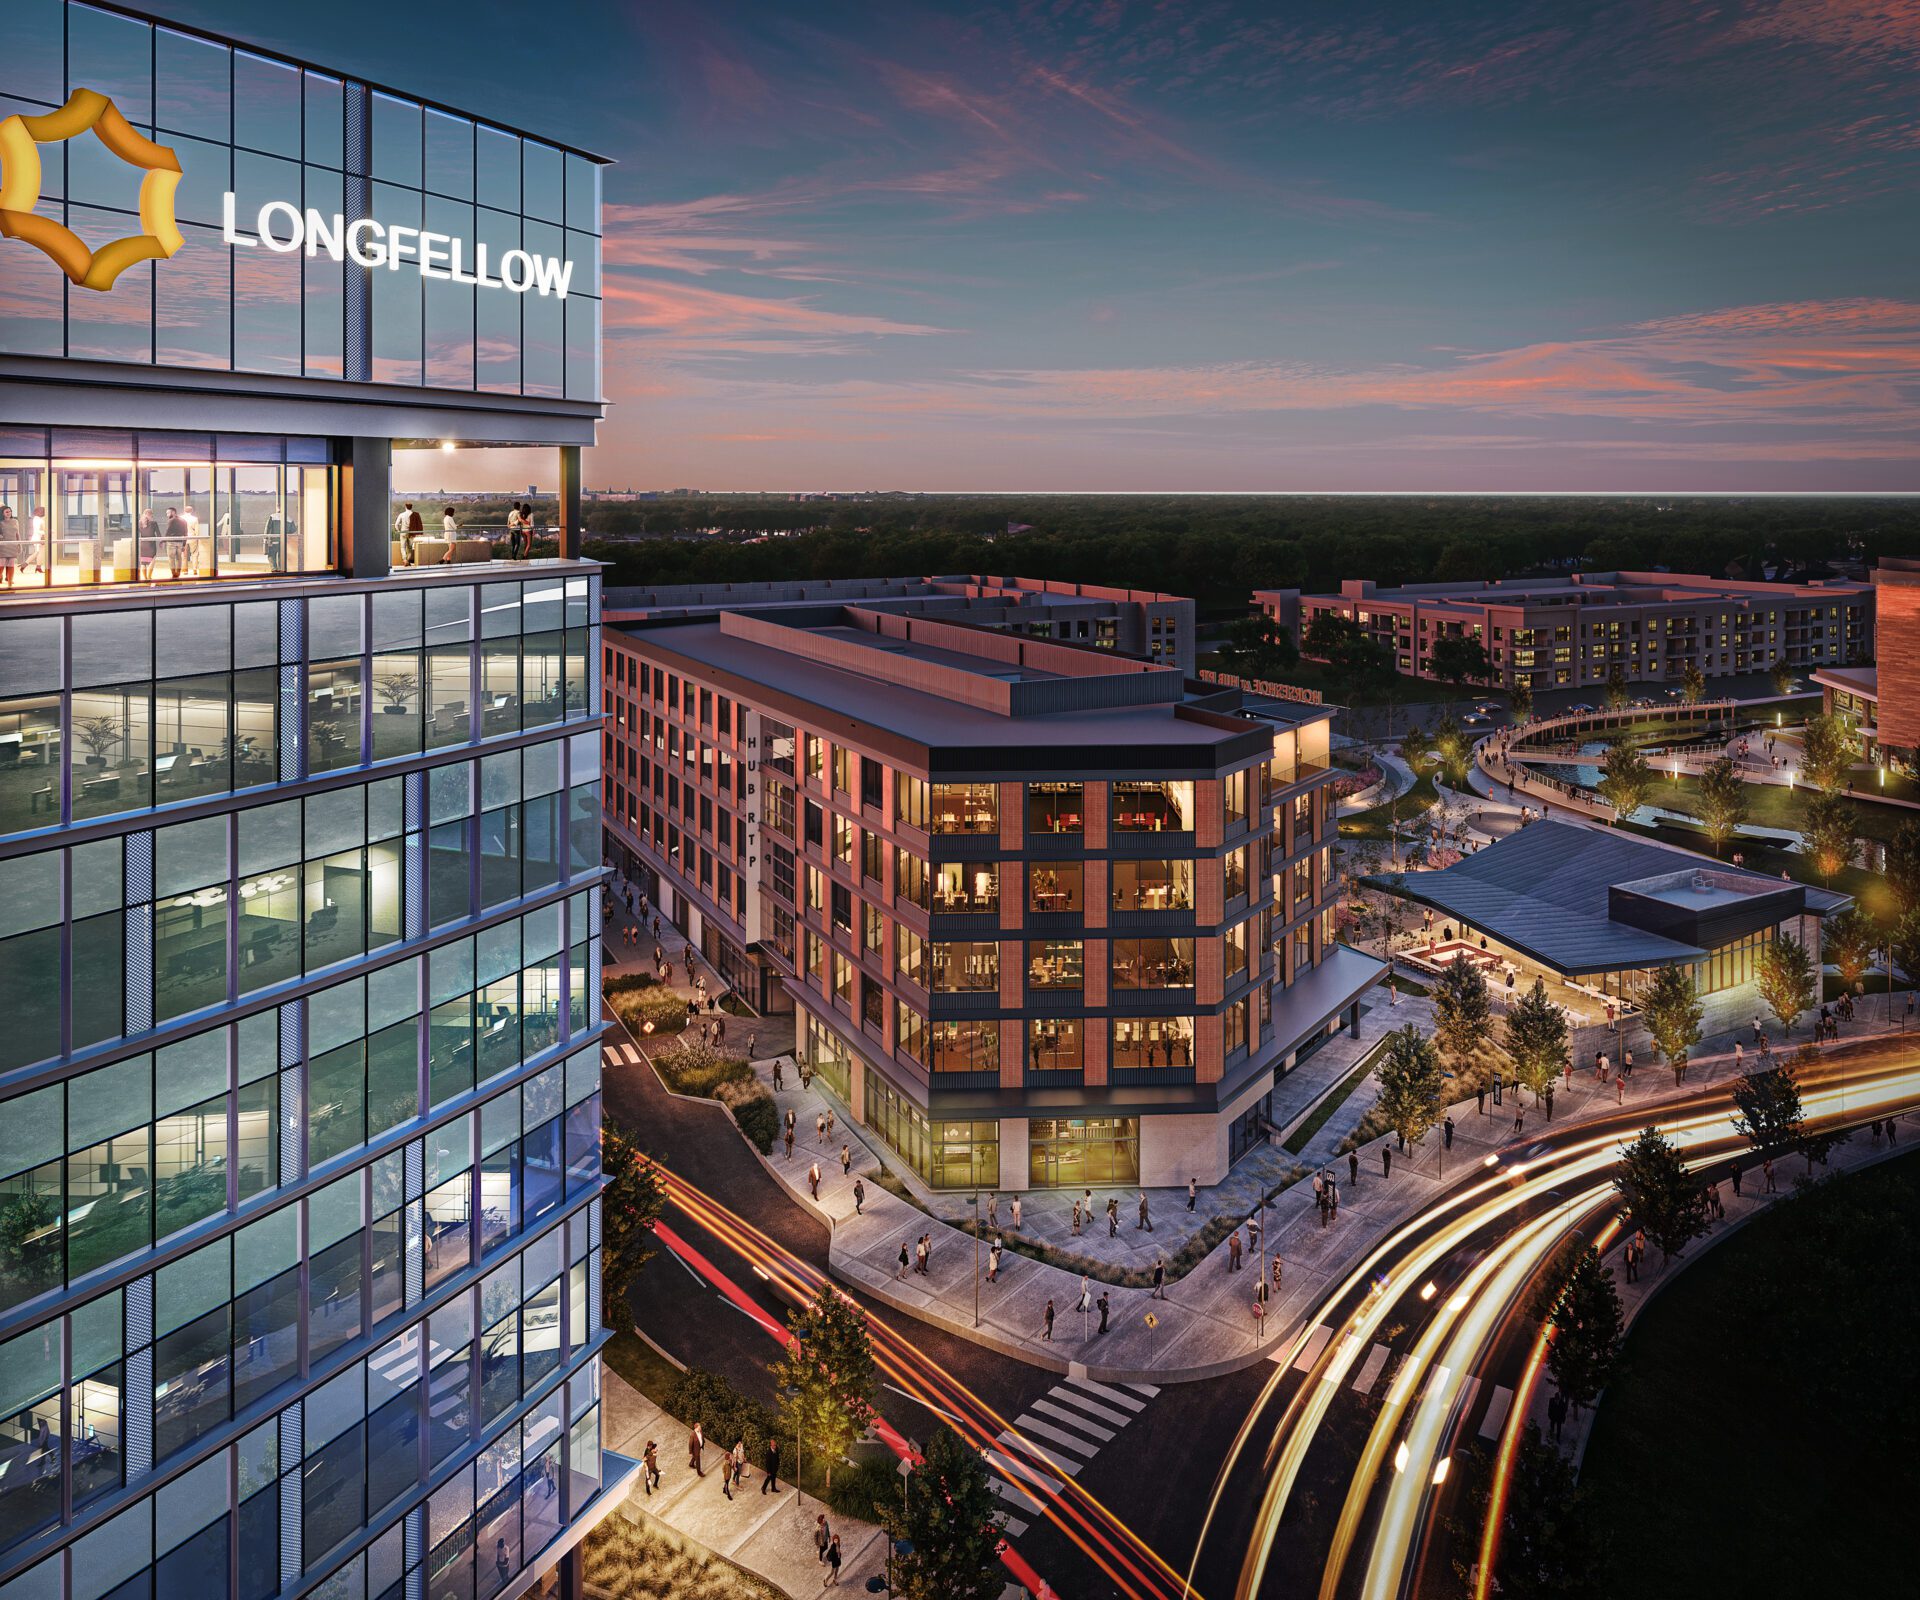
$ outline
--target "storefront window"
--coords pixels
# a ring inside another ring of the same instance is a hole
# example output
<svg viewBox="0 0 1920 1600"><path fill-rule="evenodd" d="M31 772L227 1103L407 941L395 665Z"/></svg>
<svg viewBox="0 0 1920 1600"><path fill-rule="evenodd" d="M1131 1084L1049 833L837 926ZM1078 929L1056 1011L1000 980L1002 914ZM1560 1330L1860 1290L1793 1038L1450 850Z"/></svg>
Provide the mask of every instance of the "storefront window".
<svg viewBox="0 0 1920 1600"><path fill-rule="evenodd" d="M1030 1184L1034 1187L1091 1187L1138 1183L1139 1173L1139 1123L1137 1118L1098 1118L1090 1119L1033 1119L1029 1132Z"/></svg>

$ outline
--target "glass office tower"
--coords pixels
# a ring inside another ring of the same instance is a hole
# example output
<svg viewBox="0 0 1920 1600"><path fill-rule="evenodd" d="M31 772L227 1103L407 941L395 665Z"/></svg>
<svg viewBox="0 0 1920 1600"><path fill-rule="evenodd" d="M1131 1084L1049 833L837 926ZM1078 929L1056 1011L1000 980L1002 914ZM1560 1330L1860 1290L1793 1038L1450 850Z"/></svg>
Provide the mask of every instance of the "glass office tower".
<svg viewBox="0 0 1920 1600"><path fill-rule="evenodd" d="M599 568L579 559L578 458L598 419L597 161L391 92L107 7L24 0L11 8L0 156L14 181L28 136L41 177L32 219L0 232L0 611L0 1600L253 1600L315 1592L343 1600L496 1600L577 1583L576 1540L624 1487L626 1466L599 1451ZM558 556L519 560L464 539L428 565L398 567L389 468L397 445L551 447L561 492ZM234 191L462 241L493 238L576 267L559 296L222 241L217 208ZM94 129L63 138L57 115L93 95L178 166L181 244L98 283L111 240L155 229L147 195ZM91 255L63 260L46 222L82 240Z"/></svg>

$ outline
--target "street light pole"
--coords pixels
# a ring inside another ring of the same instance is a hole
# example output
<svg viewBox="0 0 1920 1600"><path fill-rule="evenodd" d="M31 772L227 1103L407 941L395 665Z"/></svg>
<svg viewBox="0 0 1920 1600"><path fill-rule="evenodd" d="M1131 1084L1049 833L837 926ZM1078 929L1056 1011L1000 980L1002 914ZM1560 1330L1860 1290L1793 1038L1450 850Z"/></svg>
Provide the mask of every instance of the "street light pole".
<svg viewBox="0 0 1920 1600"><path fill-rule="evenodd" d="M976 1329L980 1323L980 1270L981 1236L979 1205L979 1196L977 1191L969 1198L973 1211L973 1228L975 1243L974 1311L973 1324Z"/></svg>

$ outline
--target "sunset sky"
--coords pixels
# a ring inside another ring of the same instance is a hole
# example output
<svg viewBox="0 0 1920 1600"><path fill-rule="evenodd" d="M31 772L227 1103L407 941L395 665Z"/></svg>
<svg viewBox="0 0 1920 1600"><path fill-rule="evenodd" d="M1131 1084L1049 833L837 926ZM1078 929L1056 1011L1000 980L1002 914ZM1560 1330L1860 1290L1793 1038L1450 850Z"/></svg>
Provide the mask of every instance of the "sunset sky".
<svg viewBox="0 0 1920 1600"><path fill-rule="evenodd" d="M590 486L1082 490L1920 490L1920 0L1631 0L1585 4L1043 0L958 4L350 0L303 8L241 0L164 0L167 15L418 92L607 154L607 421L587 473Z"/></svg>

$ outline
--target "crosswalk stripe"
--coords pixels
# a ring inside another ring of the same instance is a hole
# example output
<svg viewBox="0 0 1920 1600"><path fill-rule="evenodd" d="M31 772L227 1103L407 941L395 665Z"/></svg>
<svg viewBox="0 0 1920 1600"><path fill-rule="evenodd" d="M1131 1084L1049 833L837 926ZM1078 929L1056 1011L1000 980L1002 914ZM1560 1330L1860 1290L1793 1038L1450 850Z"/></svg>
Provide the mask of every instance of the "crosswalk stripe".
<svg viewBox="0 0 1920 1600"><path fill-rule="evenodd" d="M1312 1331L1293 1363L1293 1369L1305 1372L1310 1369L1332 1336L1332 1326L1322 1323Z"/></svg>
<svg viewBox="0 0 1920 1600"><path fill-rule="evenodd" d="M1160 1391L1156 1385L1142 1383L1127 1383L1125 1387L1149 1399L1156 1397Z"/></svg>
<svg viewBox="0 0 1920 1600"><path fill-rule="evenodd" d="M1050 1399L1040 1399L1033 1402L1031 1409L1067 1422L1084 1434L1093 1435L1103 1442L1110 1442L1116 1435L1113 1429L1105 1428L1062 1406L1054 1404Z"/></svg>
<svg viewBox="0 0 1920 1600"><path fill-rule="evenodd" d="M1004 1446L1022 1450L1028 1458L1041 1464L1042 1474L1051 1473L1064 1477L1076 1477L1084 1463L1056 1455L1029 1439L1024 1438L1010 1428L998 1435L996 1442Z"/></svg>
<svg viewBox="0 0 1920 1600"><path fill-rule="evenodd" d="M1103 1405L1089 1396L1080 1393L1061 1383L1049 1391L1049 1398L1074 1407L1120 1427L1132 1420L1132 1413L1117 1410Z"/></svg>
<svg viewBox="0 0 1920 1600"><path fill-rule="evenodd" d="M1350 1330L1343 1337L1340 1350L1322 1373L1321 1382L1325 1385L1335 1384L1344 1372L1351 1369L1358 1354L1362 1340L1357 1332Z"/></svg>
<svg viewBox="0 0 1920 1600"><path fill-rule="evenodd" d="M1076 1388L1125 1407L1129 1412L1138 1413L1144 1409L1144 1401L1116 1389L1087 1378L1071 1377L1066 1381Z"/></svg>
<svg viewBox="0 0 1920 1600"><path fill-rule="evenodd" d="M999 1518L1002 1529L1005 1533L1016 1537L1027 1531L1029 1524L1025 1519L1018 1517L1007 1511L1002 1511Z"/></svg>
<svg viewBox="0 0 1920 1600"><path fill-rule="evenodd" d="M990 1489L1009 1504L1023 1510L1040 1511L1044 1508L1036 1497L999 1477L990 1475L988 1480Z"/></svg>
<svg viewBox="0 0 1920 1600"><path fill-rule="evenodd" d="M1375 1342L1350 1387L1361 1394L1371 1392L1391 1352L1387 1346Z"/></svg>
<svg viewBox="0 0 1920 1600"><path fill-rule="evenodd" d="M1505 1386L1495 1386L1486 1415L1478 1431L1481 1437L1490 1439L1498 1436L1513 1398L1513 1391Z"/></svg>
<svg viewBox="0 0 1920 1600"><path fill-rule="evenodd" d="M1058 1494L1063 1487L1062 1482L1025 1463L1018 1463L999 1451L989 1450L983 1453L985 1460L996 1469L1000 1476L1029 1495L1036 1489L1049 1494Z"/></svg>
<svg viewBox="0 0 1920 1600"><path fill-rule="evenodd" d="M1089 1459L1098 1452L1099 1445L1065 1429L1043 1421L1027 1412L1016 1419L1014 1426L1024 1434L1039 1436Z"/></svg>

